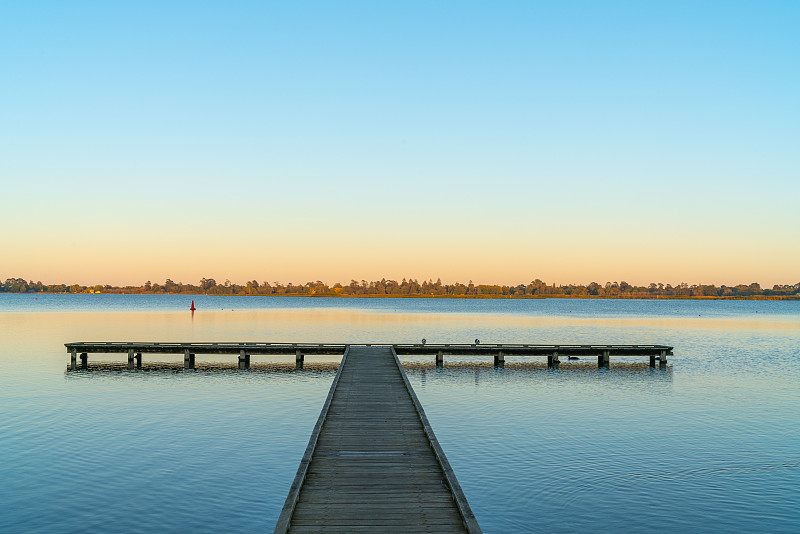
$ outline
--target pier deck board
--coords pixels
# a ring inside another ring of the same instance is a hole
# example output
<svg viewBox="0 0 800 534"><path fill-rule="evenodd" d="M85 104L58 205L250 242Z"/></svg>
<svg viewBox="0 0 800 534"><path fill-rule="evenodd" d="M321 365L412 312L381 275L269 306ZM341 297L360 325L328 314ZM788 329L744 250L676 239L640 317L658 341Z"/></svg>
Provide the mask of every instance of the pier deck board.
<svg viewBox="0 0 800 534"><path fill-rule="evenodd" d="M408 382L392 348L388 346L349 347L335 380L278 523L276 532L481 532Z"/></svg>

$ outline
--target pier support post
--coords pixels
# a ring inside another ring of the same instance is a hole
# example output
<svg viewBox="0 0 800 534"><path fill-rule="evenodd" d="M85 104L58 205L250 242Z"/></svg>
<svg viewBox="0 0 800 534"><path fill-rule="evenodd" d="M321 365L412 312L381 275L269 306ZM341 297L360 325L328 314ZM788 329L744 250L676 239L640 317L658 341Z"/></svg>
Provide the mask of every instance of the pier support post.
<svg viewBox="0 0 800 534"><path fill-rule="evenodd" d="M132 371L135 367L135 354L133 349L129 349L128 352L128 356L127 369Z"/></svg>
<svg viewBox="0 0 800 534"><path fill-rule="evenodd" d="M651 368L655 368L656 366L656 356L651 354L649 357L649 367Z"/></svg>
<svg viewBox="0 0 800 534"><path fill-rule="evenodd" d="M494 356L494 366L499 367L504 367L504 355L502 351L501 350L498 354Z"/></svg>
<svg viewBox="0 0 800 534"><path fill-rule="evenodd" d="M436 362L436 367L442 367L443 365L443 351L440 350L436 355L435 364Z"/></svg>
<svg viewBox="0 0 800 534"><path fill-rule="evenodd" d="M185 349L184 354L184 370L195 370L195 354L189 352L189 349Z"/></svg>
<svg viewBox="0 0 800 534"><path fill-rule="evenodd" d="M81 369L85 370L88 369L88 354L86 353L81 353L80 355L81 365Z"/></svg>
<svg viewBox="0 0 800 534"><path fill-rule="evenodd" d="M554 352L550 355L548 355L548 368L554 369L558 369L560 362L558 352Z"/></svg>
<svg viewBox="0 0 800 534"><path fill-rule="evenodd" d="M77 370L77 353L74 349L70 354L70 365L69 370L73 371Z"/></svg>
<svg viewBox="0 0 800 534"><path fill-rule="evenodd" d="M609 368L609 351L605 350L603 350L601 355L598 356L598 368Z"/></svg>
<svg viewBox="0 0 800 534"><path fill-rule="evenodd" d="M245 352L244 350L240 350L239 358L238 363L238 370L246 370L250 369L250 355Z"/></svg>
<svg viewBox="0 0 800 534"><path fill-rule="evenodd" d="M659 359L659 369L666 369L667 363L667 351L661 351L661 353Z"/></svg>
<svg viewBox="0 0 800 534"><path fill-rule="evenodd" d="M299 349L297 350L296 351L296 369L303 369L304 361L304 353L303 355Z"/></svg>
<svg viewBox="0 0 800 534"><path fill-rule="evenodd" d="M142 354L141 352L137 352L135 356L135 368L141 370L142 368Z"/></svg>

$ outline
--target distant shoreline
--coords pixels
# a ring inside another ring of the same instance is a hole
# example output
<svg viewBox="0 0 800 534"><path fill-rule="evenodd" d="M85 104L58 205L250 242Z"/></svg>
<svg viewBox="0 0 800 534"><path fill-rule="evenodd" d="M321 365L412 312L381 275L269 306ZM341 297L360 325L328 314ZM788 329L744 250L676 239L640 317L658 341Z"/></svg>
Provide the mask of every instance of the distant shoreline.
<svg viewBox="0 0 800 534"><path fill-rule="evenodd" d="M168 279L163 283L148 281L140 285L115 285L47 284L16 278L10 278L0 283L0 293L69 294L167 294L221 296L300 296L324 298L430 298L481 299L598 298L652 300L663 299L784 300L800 300L800 284L777 284L770 288L763 288L756 282L731 286L724 285L680 283L676 285L657 283L636 286L624 281L582 284L565 284L546 283L539 279L515 285L476 284L471 280L466 284L458 282L450 284L442 283L441 279L420 281L416 279L361 281L352 280L346 285L336 282L333 286L319 280L300 284L250 280L242 284L226 280L220 284L212 278L202 278L197 284L178 282Z"/></svg>
<svg viewBox="0 0 800 534"><path fill-rule="evenodd" d="M452 300L535 300L558 299L613 300L716 300L739 301L800 301L800 295L782 295L724 296L606 296L580 295L424 295L364 295L342 294L282 294L262 295L228 294L178 293L127 291L109 291L107 292L30 292L22 293L0 292L0 294L20 295L164 295L195 297L251 297L272 298L277 297L300 298L322 298L391 299L429 299Z"/></svg>

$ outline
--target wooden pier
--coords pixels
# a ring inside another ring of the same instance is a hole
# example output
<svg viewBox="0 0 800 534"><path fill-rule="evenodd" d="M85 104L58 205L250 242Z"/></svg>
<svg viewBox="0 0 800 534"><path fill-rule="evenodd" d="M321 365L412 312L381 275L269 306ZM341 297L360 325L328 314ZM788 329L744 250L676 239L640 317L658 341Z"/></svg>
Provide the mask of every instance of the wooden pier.
<svg viewBox="0 0 800 534"><path fill-rule="evenodd" d="M400 363L398 355L433 356L437 366L443 365L445 356L492 357L495 366L502 367L506 357L545 357L549 368L558 369L562 357L569 359L597 359L598 368L609 368L611 356L647 356L653 368L657 359L664 370L673 347L661 345L573 345L479 344L384 344L368 345L275 343L178 343L82 342L65 344L70 357L70 370L86 369L90 353L122 353L128 356L128 370L142 369L142 354L183 354L184 370L195 370L195 354L238 354L238 368L243 371L250 369L250 355L295 355L297 368L302 368L304 355L342 355L342 360L309 441L275 528L276 533L299 532L482 532Z"/></svg>
<svg viewBox="0 0 800 534"><path fill-rule="evenodd" d="M597 359L598 368L609 368L611 357L649 357L650 367L655 367L657 360L661 369L667 366L667 357L673 354L673 347L661 345L552 345L518 344L421 344L377 344L365 346L391 348L400 356L434 356L437 367L443 365L445 356L468 356L480 358L492 358L495 366L503 367L506 357L545 357L550 368L558 368L562 358L571 359ZM195 369L195 354L238 354L238 366L242 371L250 368L251 355L270 355L277 356L294 355L297 367L302 368L305 355L344 355L347 345L343 344L313 343L151 343L129 342L79 342L64 344L71 356L69 370L88 369L88 353L127 353L129 370L141 369L143 354L175 354L184 356L184 370Z"/></svg>
<svg viewBox="0 0 800 534"><path fill-rule="evenodd" d="M64 344L71 356L69 370L78 370L78 356L80 355L80 369L88 369L88 353L127 353L129 370L142 369L142 353L155 354L175 354L184 356L184 369L189 370L195 369L195 359L197 354L239 354L238 367L242 370L250 369L251 355L294 355L297 366L302 369L305 355L342 355L347 347L343 344L274 343L183 343L119 342L80 342Z"/></svg>
<svg viewBox="0 0 800 534"><path fill-rule="evenodd" d="M482 532L397 357L392 346L352 346L347 348L308 444L275 529L275 533L298 532Z"/></svg>
<svg viewBox="0 0 800 534"><path fill-rule="evenodd" d="M443 365L444 356L449 355L493 358L494 366L503 366L507 356L535 357L547 357L548 367L558 368L562 357L569 359L597 358L598 368L609 368L611 356L649 356L650 366L654 368L657 360L662 368L667 365L667 356L672 355L673 347L661 345L546 345L524 344L399 344L393 346L399 355L435 355L437 365Z"/></svg>

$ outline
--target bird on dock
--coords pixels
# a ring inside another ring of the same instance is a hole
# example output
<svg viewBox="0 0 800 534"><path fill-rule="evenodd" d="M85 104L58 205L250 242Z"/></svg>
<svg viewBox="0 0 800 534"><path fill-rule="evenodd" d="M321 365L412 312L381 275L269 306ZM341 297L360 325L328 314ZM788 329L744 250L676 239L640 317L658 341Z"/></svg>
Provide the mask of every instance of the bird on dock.
<svg viewBox="0 0 800 534"><path fill-rule="evenodd" d="M476 345L480 344L480 341L477 337L474 342L475 346Z"/></svg>
<svg viewBox="0 0 800 534"><path fill-rule="evenodd" d="M426 343L426 339L424 338L423 337L421 341L422 345L425 345Z"/></svg>

